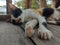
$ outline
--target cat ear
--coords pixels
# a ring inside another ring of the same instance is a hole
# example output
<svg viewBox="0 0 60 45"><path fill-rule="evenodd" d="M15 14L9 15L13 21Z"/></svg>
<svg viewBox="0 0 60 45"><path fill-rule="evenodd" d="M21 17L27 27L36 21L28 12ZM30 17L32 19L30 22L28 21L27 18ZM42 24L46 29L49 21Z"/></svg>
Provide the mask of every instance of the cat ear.
<svg viewBox="0 0 60 45"><path fill-rule="evenodd" d="M9 2L9 7L12 9L16 9L18 8L14 5L10 3Z"/></svg>

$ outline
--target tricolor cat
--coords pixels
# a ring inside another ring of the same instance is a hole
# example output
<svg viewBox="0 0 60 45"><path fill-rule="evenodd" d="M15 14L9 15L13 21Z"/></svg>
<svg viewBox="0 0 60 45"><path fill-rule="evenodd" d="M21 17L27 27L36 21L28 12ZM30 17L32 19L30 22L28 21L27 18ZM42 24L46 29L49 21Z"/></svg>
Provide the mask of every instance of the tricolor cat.
<svg viewBox="0 0 60 45"><path fill-rule="evenodd" d="M37 24L38 23L39 23L39 27L37 31L38 31L38 36L43 39L51 39L53 36L52 32L47 28L47 26L46 22L47 24L46 19L47 18L55 14L56 14L56 12L56 11L51 8L45 8L41 10L42 9L35 9L37 10L33 9L27 9L23 11L20 9L11 4L9 4L11 9L12 9L12 13L11 18L13 21L14 22L20 22L18 23L22 22L26 22L25 27L25 35L29 37L32 37L34 34L34 29L33 29ZM60 12L57 12L57 14L58 13Z"/></svg>

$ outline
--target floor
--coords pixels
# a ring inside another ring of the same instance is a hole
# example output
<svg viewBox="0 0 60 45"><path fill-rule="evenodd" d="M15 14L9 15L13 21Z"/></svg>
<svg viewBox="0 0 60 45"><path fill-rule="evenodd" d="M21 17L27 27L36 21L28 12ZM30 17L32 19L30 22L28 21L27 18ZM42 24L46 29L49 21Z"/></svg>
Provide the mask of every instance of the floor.
<svg viewBox="0 0 60 45"><path fill-rule="evenodd" d="M48 28L51 30L54 35L54 36L55 37L50 40L42 40L38 38L37 33L37 29L34 30L36 31L34 37L30 38L29 38L25 36L23 28L22 28L19 26L11 24L6 22L1 22L0 20L0 45L60 45L60 26L54 25L52 25L48 24Z"/></svg>

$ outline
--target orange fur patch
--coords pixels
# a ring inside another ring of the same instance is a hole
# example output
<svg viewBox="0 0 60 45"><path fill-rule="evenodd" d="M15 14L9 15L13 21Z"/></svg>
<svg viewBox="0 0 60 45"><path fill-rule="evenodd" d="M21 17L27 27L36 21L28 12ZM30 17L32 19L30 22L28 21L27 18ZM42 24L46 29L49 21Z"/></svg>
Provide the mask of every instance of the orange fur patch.
<svg viewBox="0 0 60 45"><path fill-rule="evenodd" d="M43 13L43 9L41 8L37 9L33 9L33 11L41 15L41 17Z"/></svg>

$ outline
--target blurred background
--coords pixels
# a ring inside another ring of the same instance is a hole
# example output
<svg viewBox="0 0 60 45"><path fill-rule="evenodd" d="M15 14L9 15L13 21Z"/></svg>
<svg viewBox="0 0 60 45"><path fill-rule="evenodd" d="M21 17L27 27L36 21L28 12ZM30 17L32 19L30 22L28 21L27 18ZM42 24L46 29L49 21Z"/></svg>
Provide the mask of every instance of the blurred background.
<svg viewBox="0 0 60 45"><path fill-rule="evenodd" d="M0 15L7 15L7 14L8 9L7 11L8 6L7 8L7 2L9 2L10 1L9 0L0 0ZM10 0L11 3L12 3L18 7L22 9L26 9L26 0ZM31 0L30 4L31 4L30 8L32 8L36 9L40 7L40 0ZM53 0L46 0L47 7L51 7L52 1ZM8 13L9 13L10 12L8 12Z"/></svg>

